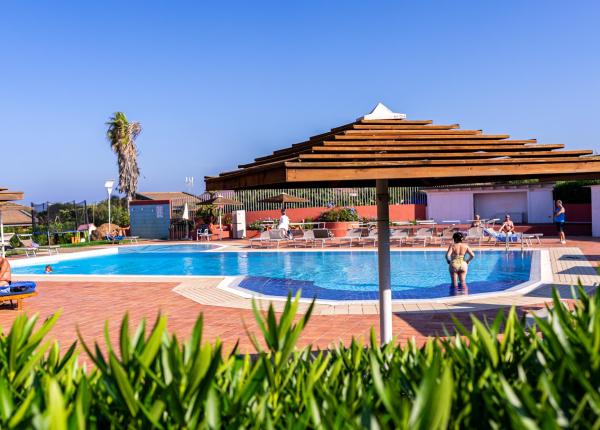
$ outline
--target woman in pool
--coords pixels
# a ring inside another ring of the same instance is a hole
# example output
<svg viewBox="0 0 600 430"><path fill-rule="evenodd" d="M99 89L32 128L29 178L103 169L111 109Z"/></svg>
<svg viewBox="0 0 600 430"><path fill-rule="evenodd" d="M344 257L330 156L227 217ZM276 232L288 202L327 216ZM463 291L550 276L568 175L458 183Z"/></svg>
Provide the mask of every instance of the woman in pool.
<svg viewBox="0 0 600 430"><path fill-rule="evenodd" d="M456 232L453 236L453 243L449 247L446 254L446 259L449 265L449 270L453 288L456 289L459 287L459 281L463 289L467 289L466 278L468 270L468 264L474 259L474 253L467 244L462 243L464 237L462 233Z"/></svg>

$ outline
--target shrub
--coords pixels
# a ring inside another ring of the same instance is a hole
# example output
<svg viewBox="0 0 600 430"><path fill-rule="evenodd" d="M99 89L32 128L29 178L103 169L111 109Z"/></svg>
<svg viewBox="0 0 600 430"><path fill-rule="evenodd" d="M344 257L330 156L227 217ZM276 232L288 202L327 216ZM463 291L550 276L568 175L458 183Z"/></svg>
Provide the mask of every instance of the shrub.
<svg viewBox="0 0 600 430"><path fill-rule="evenodd" d="M346 222L359 221L359 216L354 208L334 208L324 212L320 215L319 220L325 222Z"/></svg>
<svg viewBox="0 0 600 430"><path fill-rule="evenodd" d="M255 230L262 231L264 228L262 222L263 221L258 220L248 224L247 229L250 230Z"/></svg>
<svg viewBox="0 0 600 430"><path fill-rule="evenodd" d="M296 343L311 314L312 305L306 314L296 318L299 300L288 300L278 320L272 306L264 313L253 307L263 340L250 335L257 352L254 356L236 353L223 354L221 344L203 342L203 317L198 318L186 343L168 333L166 318L160 315L149 332L143 322L132 335L125 315L115 351L106 332L107 348L81 343L96 368L88 372L77 364L75 343L62 355L57 344L44 341L58 317L58 313L36 328L36 318L17 317L9 333L0 336L0 428L308 428L416 428L420 429L469 428L596 428L600 423L600 295L589 296L580 288L580 301L572 312L555 296L547 320L536 319L534 327L527 328L513 309L486 323L473 318L471 331L457 323L458 334L444 339L433 339L420 349L413 342L402 348L393 343L378 345L373 332L368 346L355 339L346 347L341 344L327 352L296 349Z"/></svg>

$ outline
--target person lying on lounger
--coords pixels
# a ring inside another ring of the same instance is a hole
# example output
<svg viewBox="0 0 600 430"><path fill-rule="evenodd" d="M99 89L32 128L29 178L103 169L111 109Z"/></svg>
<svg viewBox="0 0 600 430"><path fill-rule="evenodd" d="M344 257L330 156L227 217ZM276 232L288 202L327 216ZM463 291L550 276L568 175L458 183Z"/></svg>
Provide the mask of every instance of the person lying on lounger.
<svg viewBox="0 0 600 430"><path fill-rule="evenodd" d="M504 221L499 231L500 233L511 234L515 232L515 227L513 222L509 214L506 214Z"/></svg>
<svg viewBox="0 0 600 430"><path fill-rule="evenodd" d="M478 215L475 215L475 219L473 221L472 219L471 227L483 227L483 224L481 220L480 215L476 214Z"/></svg>
<svg viewBox="0 0 600 430"><path fill-rule="evenodd" d="M10 265L7 258L0 257L0 286L6 286L10 285L11 281L11 270Z"/></svg>

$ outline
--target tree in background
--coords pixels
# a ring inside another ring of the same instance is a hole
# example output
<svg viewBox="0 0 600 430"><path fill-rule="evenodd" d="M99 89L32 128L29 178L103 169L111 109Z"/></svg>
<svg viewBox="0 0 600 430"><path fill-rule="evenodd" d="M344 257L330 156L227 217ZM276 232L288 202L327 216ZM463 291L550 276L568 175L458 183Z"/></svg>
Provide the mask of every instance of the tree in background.
<svg viewBox="0 0 600 430"><path fill-rule="evenodd" d="M130 225L129 212L127 208L127 203L126 199L120 199L117 197L111 197L111 213L112 223L122 227ZM108 200L106 199L95 204L88 206L88 215L90 222L93 222L97 227L108 222Z"/></svg>
<svg viewBox="0 0 600 430"><path fill-rule="evenodd" d="M115 112L106 124L108 126L107 133L107 137L113 151L117 155L117 159L119 174L119 181L118 190L126 195L128 205L137 190L138 181L140 173L137 160L138 152L135 141L142 130L140 122L129 122L127 118L123 112Z"/></svg>

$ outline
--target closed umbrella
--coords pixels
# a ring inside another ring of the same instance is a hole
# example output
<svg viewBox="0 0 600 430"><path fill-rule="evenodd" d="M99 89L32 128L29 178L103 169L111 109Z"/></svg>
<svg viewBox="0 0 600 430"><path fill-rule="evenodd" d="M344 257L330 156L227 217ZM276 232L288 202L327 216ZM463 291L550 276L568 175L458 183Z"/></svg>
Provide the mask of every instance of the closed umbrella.
<svg viewBox="0 0 600 430"><path fill-rule="evenodd" d="M236 206L243 205L243 203L236 200L224 197L222 195L218 195L210 199L202 201L197 205L214 205L218 207L219 211L219 240L223 239L222 238L222 210L223 206L228 205L232 205Z"/></svg>
<svg viewBox="0 0 600 430"><path fill-rule="evenodd" d="M183 220L188 221L189 219L189 213L188 204L189 203L185 202L183 211L182 218ZM189 236L189 226L187 222L186 223L186 240Z"/></svg>

